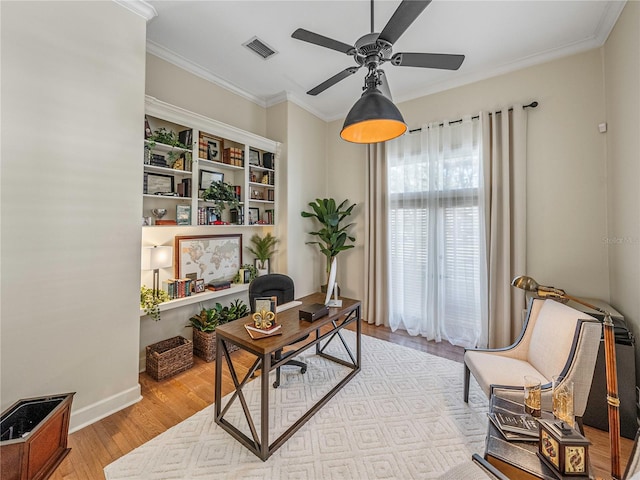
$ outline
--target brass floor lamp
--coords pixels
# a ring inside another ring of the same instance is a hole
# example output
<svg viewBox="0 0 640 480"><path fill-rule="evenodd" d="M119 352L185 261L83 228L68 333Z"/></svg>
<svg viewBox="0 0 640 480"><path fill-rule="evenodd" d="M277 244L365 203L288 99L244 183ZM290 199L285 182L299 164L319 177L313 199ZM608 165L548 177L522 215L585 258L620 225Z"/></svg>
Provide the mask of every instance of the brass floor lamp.
<svg viewBox="0 0 640 480"><path fill-rule="evenodd" d="M526 276L518 276L513 279L512 286L534 293L540 298L568 299L599 312L604 315L604 335L607 393L608 415L610 447L611 463L611 476L617 480L621 479L620 464L620 430L619 407L620 403L618 395L617 374L616 357L612 317L609 312L570 295L566 294L563 290L552 287L539 285L533 278Z"/></svg>

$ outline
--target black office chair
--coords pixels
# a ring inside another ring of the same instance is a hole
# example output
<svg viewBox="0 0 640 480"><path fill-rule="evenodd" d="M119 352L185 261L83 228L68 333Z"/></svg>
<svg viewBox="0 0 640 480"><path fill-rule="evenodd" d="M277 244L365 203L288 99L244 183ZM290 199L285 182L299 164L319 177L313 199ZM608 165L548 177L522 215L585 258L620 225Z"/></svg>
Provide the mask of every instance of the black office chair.
<svg viewBox="0 0 640 480"><path fill-rule="evenodd" d="M278 306L295 300L294 283L292 279L286 275L280 274L269 274L257 277L249 284L249 300L251 311L254 314L255 306L255 299L261 297L276 297ZM303 362L294 359L290 359L283 365L293 365L301 368L301 373L304 374L307 369L307 365ZM276 379L273 385L276 389L280 384L280 366L276 370ZM276 362L282 359L282 350L278 350L275 354L275 360ZM307 338L308 335L293 342L296 343Z"/></svg>

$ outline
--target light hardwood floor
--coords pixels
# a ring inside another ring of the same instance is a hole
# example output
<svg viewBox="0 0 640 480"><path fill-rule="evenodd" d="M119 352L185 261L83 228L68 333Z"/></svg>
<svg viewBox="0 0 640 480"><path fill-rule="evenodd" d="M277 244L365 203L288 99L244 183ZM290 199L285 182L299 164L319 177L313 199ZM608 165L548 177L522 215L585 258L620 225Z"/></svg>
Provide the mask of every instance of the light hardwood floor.
<svg viewBox="0 0 640 480"><path fill-rule="evenodd" d="M214 373L215 363L206 363L195 356L195 364L193 368L174 377L157 383L144 373L139 375L143 399L138 403L70 435L68 445L73 449L50 478L53 480L69 479L87 480L104 478L103 470L105 466L212 403L214 396ZM450 359L458 362L462 361L463 349L444 342L438 343L426 341L423 337L412 337L404 332L392 332L387 328L363 324L363 333L383 340ZM598 477L609 478L608 473L610 469L608 433L585 426L587 436L592 443L590 448L592 463ZM234 361L248 369L252 361L251 355L240 352L233 352ZM623 471L633 442L623 438L621 452ZM232 389L232 380L223 377L222 394L226 396Z"/></svg>

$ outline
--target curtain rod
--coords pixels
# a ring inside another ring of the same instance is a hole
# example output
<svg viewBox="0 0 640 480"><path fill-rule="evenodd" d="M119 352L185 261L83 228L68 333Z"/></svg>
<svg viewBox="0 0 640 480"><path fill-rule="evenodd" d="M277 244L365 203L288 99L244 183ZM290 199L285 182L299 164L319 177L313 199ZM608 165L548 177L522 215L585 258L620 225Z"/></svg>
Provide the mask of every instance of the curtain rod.
<svg viewBox="0 0 640 480"><path fill-rule="evenodd" d="M535 108L539 105L537 101L533 101L533 102L523 106L523 109L530 108ZM463 119L457 119L459 120L449 121L448 124L450 125L458 123L462 123ZM409 133L417 132L423 130L420 128L415 128L417 129L413 129L409 130ZM471 119L479 119L479 115L475 115L477 116L472 116ZM439 124L440 127L444 126L444 122ZM513 111L513 108L509 108L508 111ZM494 113L501 113L501 111L498 111ZM489 113L490 116L493 113Z"/></svg>

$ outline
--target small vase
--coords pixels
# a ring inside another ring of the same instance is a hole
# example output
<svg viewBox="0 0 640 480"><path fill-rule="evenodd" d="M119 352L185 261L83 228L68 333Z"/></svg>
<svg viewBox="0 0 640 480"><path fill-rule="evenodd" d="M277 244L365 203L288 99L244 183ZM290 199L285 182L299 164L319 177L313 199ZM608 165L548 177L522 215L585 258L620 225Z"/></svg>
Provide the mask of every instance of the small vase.
<svg viewBox="0 0 640 480"><path fill-rule="evenodd" d="M266 275L270 273L270 268L269 259L262 261L255 259L254 264L255 267L257 271L257 276L261 276Z"/></svg>

